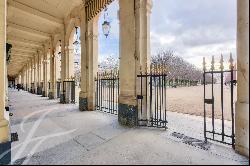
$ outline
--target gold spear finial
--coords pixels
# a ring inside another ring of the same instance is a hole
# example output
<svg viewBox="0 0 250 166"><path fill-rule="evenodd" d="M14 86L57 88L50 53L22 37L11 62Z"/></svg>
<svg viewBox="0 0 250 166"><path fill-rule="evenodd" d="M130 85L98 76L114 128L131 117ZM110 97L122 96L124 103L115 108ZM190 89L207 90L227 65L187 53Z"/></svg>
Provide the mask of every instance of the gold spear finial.
<svg viewBox="0 0 250 166"><path fill-rule="evenodd" d="M149 69L151 75L152 73L152 62L150 65L150 71Z"/></svg>
<svg viewBox="0 0 250 166"><path fill-rule="evenodd" d="M139 72L141 75L142 73L142 65L140 63Z"/></svg>
<svg viewBox="0 0 250 166"><path fill-rule="evenodd" d="M206 60L204 56L203 59L203 70L206 71Z"/></svg>
<svg viewBox="0 0 250 166"><path fill-rule="evenodd" d="M145 73L147 76L148 72L148 63L146 61L145 68Z"/></svg>
<svg viewBox="0 0 250 166"><path fill-rule="evenodd" d="M212 56L211 67L212 72L215 68L215 61L214 56Z"/></svg>
<svg viewBox="0 0 250 166"><path fill-rule="evenodd" d="M234 61L232 53L230 53L230 59L229 61L230 65L229 67L232 71L234 68Z"/></svg>
<svg viewBox="0 0 250 166"><path fill-rule="evenodd" d="M220 69L223 70L224 70L224 61L223 54L221 54L220 65Z"/></svg>

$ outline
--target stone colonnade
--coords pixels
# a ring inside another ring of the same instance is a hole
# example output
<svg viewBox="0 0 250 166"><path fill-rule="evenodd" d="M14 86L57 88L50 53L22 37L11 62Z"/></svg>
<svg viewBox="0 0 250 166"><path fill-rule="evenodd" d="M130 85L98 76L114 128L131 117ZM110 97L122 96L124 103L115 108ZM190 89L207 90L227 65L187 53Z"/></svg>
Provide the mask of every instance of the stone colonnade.
<svg viewBox="0 0 250 166"><path fill-rule="evenodd" d="M38 52L25 66L18 77L20 82L24 85L24 89L30 91L34 89L36 93L40 94L37 89L41 88L42 96L52 99L56 98L56 69L55 50L56 42L61 41L61 82L69 78L71 65L69 65L70 48L69 39L70 33L75 26L79 26L81 33L81 91L79 95L79 107L80 111L91 111L95 110L95 94L94 79L97 73L98 51L98 16L88 21L84 4L78 7L77 15L71 14L74 18L69 18L69 21L64 26L59 38L55 40L53 35L48 43L42 46L43 49ZM119 0L120 8L119 12L120 28L120 85L119 108L118 120L120 124L132 127L136 126L138 117L137 99L138 89L137 75L142 65L142 70L146 70L150 62L150 16L152 5L152 0ZM249 97L248 91L249 81L249 56L249 0L238 0L238 37L237 41L238 59L238 100L236 110L236 150L244 155L249 156ZM5 79L0 80L0 135L0 143L8 142L8 121L4 119L3 112L5 105L6 71L6 62L2 55L0 58L0 77ZM7 17L4 12L7 4L2 1L0 3L0 44L1 54L5 51L5 35L6 30L1 27L6 27L4 19ZM61 91L61 103L69 96L68 92ZM144 119L148 116L145 110L143 116Z"/></svg>

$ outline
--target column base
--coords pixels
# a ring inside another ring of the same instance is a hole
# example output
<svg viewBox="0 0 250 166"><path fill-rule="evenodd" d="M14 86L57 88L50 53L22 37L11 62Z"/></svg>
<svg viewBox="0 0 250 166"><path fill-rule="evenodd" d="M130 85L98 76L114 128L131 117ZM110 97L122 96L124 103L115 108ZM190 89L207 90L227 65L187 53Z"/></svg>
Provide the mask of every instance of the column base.
<svg viewBox="0 0 250 166"><path fill-rule="evenodd" d="M39 86L37 89L37 95L42 95L42 90Z"/></svg>
<svg viewBox="0 0 250 166"><path fill-rule="evenodd" d="M136 106L126 105L128 104L123 104L119 103L119 104L118 121L120 125L121 125L129 127L133 127L137 126L138 118L138 108Z"/></svg>
<svg viewBox="0 0 250 166"><path fill-rule="evenodd" d="M79 110L82 111L88 111L88 102L87 98L85 98L79 97Z"/></svg>
<svg viewBox="0 0 250 166"><path fill-rule="evenodd" d="M45 91L42 91L42 97L47 97L45 95Z"/></svg>
<svg viewBox="0 0 250 166"><path fill-rule="evenodd" d="M51 99L55 99L53 93L54 92L49 92L48 96L50 100Z"/></svg>
<svg viewBox="0 0 250 166"><path fill-rule="evenodd" d="M242 103L238 102L236 103L235 124L235 135L236 143L235 148L238 153L245 156L249 157L249 103Z"/></svg>
<svg viewBox="0 0 250 166"><path fill-rule="evenodd" d="M65 99L65 95L64 94L60 94L60 103L65 104L66 103Z"/></svg>
<svg viewBox="0 0 250 166"><path fill-rule="evenodd" d="M0 155L2 158L0 158L0 165L7 165L11 164L11 142L9 141L5 143L0 143ZM2 156L1 155L5 154L6 155Z"/></svg>

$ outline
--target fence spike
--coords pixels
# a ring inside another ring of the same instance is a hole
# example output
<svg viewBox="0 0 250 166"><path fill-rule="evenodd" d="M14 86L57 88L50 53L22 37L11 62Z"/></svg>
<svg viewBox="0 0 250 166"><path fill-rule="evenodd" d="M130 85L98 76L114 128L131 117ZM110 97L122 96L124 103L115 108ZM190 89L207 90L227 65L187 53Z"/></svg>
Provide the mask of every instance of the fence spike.
<svg viewBox="0 0 250 166"><path fill-rule="evenodd" d="M230 59L229 61L230 65L229 67L232 71L234 68L234 61L232 53L230 53Z"/></svg>
<svg viewBox="0 0 250 166"><path fill-rule="evenodd" d="M141 75L142 73L142 65L140 63L139 72Z"/></svg>
<svg viewBox="0 0 250 166"><path fill-rule="evenodd" d="M215 60L213 55L212 57L211 68L212 72L215 68Z"/></svg>
<svg viewBox="0 0 250 166"><path fill-rule="evenodd" d="M220 69L223 70L224 70L224 61L223 54L221 54L220 65Z"/></svg>
<svg viewBox="0 0 250 166"><path fill-rule="evenodd" d="M148 63L146 61L145 68L145 73L147 76L148 72Z"/></svg>
<svg viewBox="0 0 250 166"><path fill-rule="evenodd" d="M204 56L203 59L203 70L206 71L206 60Z"/></svg>

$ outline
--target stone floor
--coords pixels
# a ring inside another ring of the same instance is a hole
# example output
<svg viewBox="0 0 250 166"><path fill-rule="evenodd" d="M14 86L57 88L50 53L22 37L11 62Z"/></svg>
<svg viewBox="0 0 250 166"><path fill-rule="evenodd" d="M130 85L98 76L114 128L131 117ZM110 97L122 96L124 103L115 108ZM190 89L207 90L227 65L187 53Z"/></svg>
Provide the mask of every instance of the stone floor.
<svg viewBox="0 0 250 166"><path fill-rule="evenodd" d="M164 130L148 128L134 128L130 129L119 126L116 116L105 114L98 112L79 112L77 105L61 105L58 100L51 100L21 91L9 90L11 110L14 114L11 118L11 132L18 132L19 136L19 141L12 143L12 163L15 164L112 164L207 164L236 164L249 165L249 159L237 154L231 147L213 143L209 144L207 150L203 149L183 143L183 140L172 136L173 132L181 133L191 137L203 140L203 118L175 113L169 113L168 116L169 121L168 130Z"/></svg>

